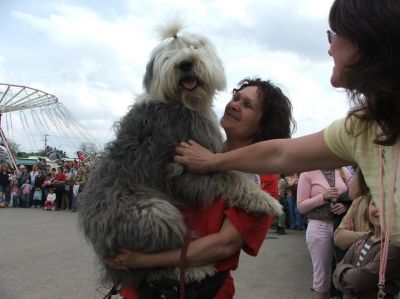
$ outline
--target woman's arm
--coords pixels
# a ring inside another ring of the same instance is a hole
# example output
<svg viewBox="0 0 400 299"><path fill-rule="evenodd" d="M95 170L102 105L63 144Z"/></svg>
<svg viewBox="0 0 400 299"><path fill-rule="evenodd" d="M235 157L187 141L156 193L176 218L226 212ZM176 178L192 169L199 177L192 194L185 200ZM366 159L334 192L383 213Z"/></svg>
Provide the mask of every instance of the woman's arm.
<svg viewBox="0 0 400 299"><path fill-rule="evenodd" d="M368 233L367 231L363 232L359 232L355 231L354 222L354 217L355 213L354 209L358 208L358 205L352 204L346 214L343 218L339 226L334 233L334 244L339 247L343 249L347 249L357 240L362 236Z"/></svg>
<svg viewBox="0 0 400 299"><path fill-rule="evenodd" d="M300 176L298 185L297 196L297 206L300 213L304 214L312 210L317 207L324 205L326 202L324 201L322 193L318 194L317 195L312 197L311 194L311 182L310 178L307 173L302 173Z"/></svg>
<svg viewBox="0 0 400 299"><path fill-rule="evenodd" d="M182 164L194 172L201 173L205 173L213 171L236 170L252 173L292 173L315 169L328 168L336 168L350 163L338 157L331 152L324 141L324 133L321 131L314 134L292 139L278 139L260 142L228 152L215 154L210 152L206 149L194 141L182 142L176 149L175 161Z"/></svg>
<svg viewBox="0 0 400 299"><path fill-rule="evenodd" d="M242 240L238 232L229 219L226 217L221 229L218 233L208 235L190 242L187 251L186 261L188 266L199 266L208 264L222 260L231 256L239 252L243 244ZM175 266L179 266L180 260L181 249L177 249L150 254L129 250L121 250L121 253L113 257L109 257L105 258L105 263L112 267L120 269L153 268Z"/></svg>
<svg viewBox="0 0 400 299"><path fill-rule="evenodd" d="M356 267L351 264L341 263L336 268L334 275L334 282L336 287L340 290L346 293L356 293L366 292L377 288L379 277L380 251L379 253L378 251L373 260L369 263L362 267ZM398 277L398 273L400 266L400 249L390 244L388 256L386 274L386 282Z"/></svg>

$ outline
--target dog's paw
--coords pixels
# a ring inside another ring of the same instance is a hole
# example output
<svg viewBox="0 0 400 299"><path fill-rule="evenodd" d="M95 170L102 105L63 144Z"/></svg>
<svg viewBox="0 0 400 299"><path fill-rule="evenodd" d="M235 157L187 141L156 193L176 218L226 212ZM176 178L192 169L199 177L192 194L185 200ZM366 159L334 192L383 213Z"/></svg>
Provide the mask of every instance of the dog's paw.
<svg viewBox="0 0 400 299"><path fill-rule="evenodd" d="M255 192L254 196L250 199L246 199L245 201L239 203L240 206L248 212L258 215L281 215L283 212L283 208L278 201L266 192L260 189L259 192Z"/></svg>

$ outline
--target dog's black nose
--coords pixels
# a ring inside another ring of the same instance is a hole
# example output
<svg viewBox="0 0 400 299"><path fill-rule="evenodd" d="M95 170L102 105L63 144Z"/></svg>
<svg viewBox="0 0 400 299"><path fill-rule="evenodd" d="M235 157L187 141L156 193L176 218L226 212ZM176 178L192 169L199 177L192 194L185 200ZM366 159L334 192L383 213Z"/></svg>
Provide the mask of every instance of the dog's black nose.
<svg viewBox="0 0 400 299"><path fill-rule="evenodd" d="M179 65L178 64L180 70L184 72L188 72L192 70L193 64L191 60L184 60L180 62Z"/></svg>

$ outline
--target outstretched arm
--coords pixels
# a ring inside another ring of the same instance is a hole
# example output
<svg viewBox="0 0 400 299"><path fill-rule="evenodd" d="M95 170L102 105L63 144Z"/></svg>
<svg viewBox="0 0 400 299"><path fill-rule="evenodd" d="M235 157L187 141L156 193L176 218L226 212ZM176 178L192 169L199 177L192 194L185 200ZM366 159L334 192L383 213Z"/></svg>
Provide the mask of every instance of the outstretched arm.
<svg viewBox="0 0 400 299"><path fill-rule="evenodd" d="M321 131L317 133L298 138L290 139L278 139L265 141L257 143L228 152L215 154L210 152L192 140L187 142L182 142L176 149L175 161L182 164L192 171L199 173L205 173L215 171L236 170L253 173L292 173L315 169L328 168L336 168L350 163L338 157L331 152L324 141L324 133Z"/></svg>
<svg viewBox="0 0 400 299"><path fill-rule="evenodd" d="M195 240L189 243L186 260L188 266L201 266L225 259L240 251L243 244L242 240L238 232L229 219L226 218L219 232ZM109 257L105 258L105 263L109 266L119 269L156 268L160 267L179 266L181 249L165 251L156 253L148 254L130 250L121 250L121 253L114 257Z"/></svg>

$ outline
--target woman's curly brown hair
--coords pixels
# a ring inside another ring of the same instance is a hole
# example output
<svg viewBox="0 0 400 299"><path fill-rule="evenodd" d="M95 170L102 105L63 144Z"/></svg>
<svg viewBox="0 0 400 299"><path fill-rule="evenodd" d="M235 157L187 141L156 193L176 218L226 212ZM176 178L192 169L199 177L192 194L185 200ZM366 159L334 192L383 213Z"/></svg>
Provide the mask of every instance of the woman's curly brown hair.
<svg viewBox="0 0 400 299"><path fill-rule="evenodd" d="M232 91L236 92L250 86L256 86L262 103L262 117L260 121L260 133L254 137L254 142L258 142L266 140L286 138L290 138L296 127L296 123L292 116L292 105L287 96L283 94L282 90L270 81L265 81L258 78L245 78L238 83L238 87Z"/></svg>

